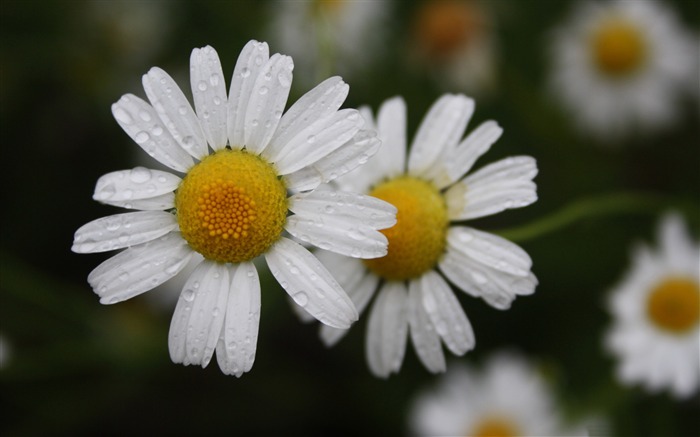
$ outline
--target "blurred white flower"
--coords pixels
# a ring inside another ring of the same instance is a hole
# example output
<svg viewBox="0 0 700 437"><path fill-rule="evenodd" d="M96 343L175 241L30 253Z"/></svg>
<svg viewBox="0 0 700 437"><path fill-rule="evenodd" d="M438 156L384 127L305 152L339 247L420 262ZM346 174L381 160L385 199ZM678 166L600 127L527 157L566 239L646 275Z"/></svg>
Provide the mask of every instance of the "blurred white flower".
<svg viewBox="0 0 700 437"><path fill-rule="evenodd" d="M679 102L682 95L691 95L698 86L698 49L695 42L682 26L674 12L669 6L653 0L637 1L614 0L607 2L586 1L578 4L567 23L558 28L553 35L552 54L553 69L551 83L553 94L568 110L580 129L602 140L613 141L631 133L652 131L673 123L679 116Z"/></svg>
<svg viewBox="0 0 700 437"><path fill-rule="evenodd" d="M98 180L93 199L106 204L138 211L95 219L76 231L72 251L82 254L126 249L103 262L89 274L88 281L103 304L114 304L148 291L181 273L195 258L200 260L186 279L172 319L169 337L170 356L174 362L207 366L215 352L222 372L239 376L251 369L255 358L261 301L258 271L252 260L263 256L275 278L299 306L323 323L346 329L359 317L352 302L333 277L307 249L282 235L299 221L332 222L335 226L317 227L296 236L305 241L320 235L339 249L355 242L349 235L351 229L363 233L368 249L358 256L385 256L387 239L377 230L394 224L396 209L390 204L368 196L315 189L318 185L353 169L376 151L379 143L374 133L361 128L366 124L356 109L340 109L350 88L338 77L329 78L303 96L284 112L292 82L293 59L279 54L269 55L268 44L250 40L238 57L228 94L218 53L210 46L193 50L189 61L194 110L173 78L156 66L143 76L143 85L150 103L129 93L111 107L118 125L151 157L170 168L169 172L141 167L108 173Z"/></svg>
<svg viewBox="0 0 700 437"><path fill-rule="evenodd" d="M668 388L676 398L685 398L697 392L700 385L700 245L693 242L680 216L668 213L662 220L659 230L659 250L653 250L645 246L635 247L631 269L610 295L609 308L613 316L613 325L605 337L607 348L617 357L617 376L622 383L628 385L639 383L652 393Z"/></svg>
<svg viewBox="0 0 700 437"><path fill-rule="evenodd" d="M545 436L588 435L584 430L567 429L562 422L562 414L555 401L550 387L530 362L517 355L506 353L493 355L480 371L470 367L455 365L443 376L436 387L421 394L414 400L409 417L410 429L417 436L471 436L475 437L498 436Z"/></svg>
<svg viewBox="0 0 700 437"><path fill-rule="evenodd" d="M391 203L398 209L396 225L380 231L389 239L388 255L370 260L361 261L356 258L372 247L360 231L350 235L357 241L350 252L317 252L319 258L335 276L361 312L376 295L368 321L366 351L369 367L374 376L385 377L400 370L409 332L419 358L429 371L438 372L446 370L441 341L456 355L463 355L476 344L472 328L458 300L445 278L470 295L480 297L497 309L508 309L517 295L528 295L534 292L537 280L531 271L532 261L523 249L501 237L462 225L464 221L498 213L507 209L524 207L538 200L533 179L538 171L535 159L528 156L509 157L470 172L478 158L489 150L503 131L495 121L486 121L462 139L474 109L474 101L466 96L447 94L438 99L425 116L407 153L406 106L402 98L394 98L385 102L378 111L376 127L383 146L364 166L335 180L342 189L368 194ZM321 338L328 345L335 344L347 330L321 327ZM368 123L373 124L372 112L363 108L361 112ZM291 228L290 232L296 235L304 230ZM326 249L332 248L318 241L317 246Z"/></svg>
<svg viewBox="0 0 700 437"><path fill-rule="evenodd" d="M349 79L366 68L382 54L385 40L387 20L390 16L392 3L388 1L356 0L282 0L270 2L270 14L269 41L294 58L299 80L305 85L312 83L332 72Z"/></svg>
<svg viewBox="0 0 700 437"><path fill-rule="evenodd" d="M496 82L496 38L493 28L493 15L489 9L488 3L476 0L432 0L423 2L415 11L413 27L412 43L410 47L413 56L422 67L429 70L437 82L448 88L457 89L473 95L482 95L492 89Z"/></svg>

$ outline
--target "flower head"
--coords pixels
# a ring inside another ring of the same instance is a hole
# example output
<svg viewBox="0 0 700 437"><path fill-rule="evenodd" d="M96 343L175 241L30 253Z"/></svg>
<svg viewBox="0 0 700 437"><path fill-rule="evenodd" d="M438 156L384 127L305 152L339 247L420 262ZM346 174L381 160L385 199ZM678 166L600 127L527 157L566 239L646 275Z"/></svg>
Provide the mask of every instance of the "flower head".
<svg viewBox="0 0 700 437"><path fill-rule="evenodd" d="M569 22L557 29L553 37L552 56L553 64L552 85L555 95L570 111L581 128L602 139L615 139L639 129L648 130L663 127L678 117L678 97L697 88L698 52L692 40L668 6L653 0L645 1L614 0L606 2L583 1L574 11Z"/></svg>
<svg viewBox="0 0 700 437"><path fill-rule="evenodd" d="M309 251L282 234L286 230L306 242L328 243L323 247L351 256L374 257L386 254L386 238L377 230L394 224L395 207L367 196L314 189L357 166L377 150L378 142L373 131L363 130L363 119L355 109L340 109L349 88L339 77L329 78L305 95L283 114L292 80L293 63L290 57L277 54L269 56L267 44L251 40L242 50L235 67L228 96L218 53L209 46L191 52L191 82L195 110L170 76L155 66L142 79L150 103L127 93L111 108L118 123L150 156L184 176L142 167L105 174L98 181L93 198L103 203L141 211L105 217L86 224L76 232L72 250L81 254L127 248L94 269L87 279L104 304L119 302L150 290L179 273L192 259L201 260L185 283L172 320L169 338L170 355L174 362L207 365L215 351L222 372L239 376L250 369L254 361L260 313L260 284L253 260L263 255L274 276L297 304L323 323L346 329L357 317L356 308L334 278ZM362 252L356 252L351 232L361 233L364 243Z"/></svg>
<svg viewBox="0 0 700 437"><path fill-rule="evenodd" d="M700 386L700 290L700 246L692 241L680 217L675 214L667 214L661 223L659 231L659 249L655 251L647 247L641 246L636 248L631 269L610 295L609 306L614 322L606 337L606 346L618 358L617 373L619 380L625 384L641 383L652 392L668 389L678 398L688 397L697 391Z"/></svg>
<svg viewBox="0 0 700 437"><path fill-rule="evenodd" d="M361 261L329 253L319 253L320 258L348 292L359 310L363 310L376 292L377 296L369 317L367 335L367 355L370 371L383 378L400 369L409 332L419 358L431 372L445 371L441 340L454 354L461 355L474 347L475 341L471 325L445 278L470 295L482 298L497 309L508 309L517 295L533 294L537 281L531 270L532 260L520 247L498 236L454 223L528 205L537 199L535 184L532 180L537 173L536 160L526 156L505 158L469 174L476 160L500 137L502 130L493 120L483 123L465 138L461 139L474 109L474 101L462 95L444 95L432 106L419 128L407 158L406 153L406 105L400 97L384 102L378 113L376 124L383 147L367 164L337 181L344 189L367 193L392 204L398 209L396 225L382 231L389 241L388 255ZM344 334L344 330L322 327L321 335L326 344L333 344ZM367 110L363 115L368 121L374 118Z"/></svg>
<svg viewBox="0 0 700 437"><path fill-rule="evenodd" d="M539 436L588 435L582 430L567 430L562 423L562 418L550 388L532 363L520 356L509 353L500 353L491 357L480 370L469 367L453 367L445 374L437 387L423 393L415 399L410 415L410 427L416 435L460 435L477 437L486 436Z"/></svg>

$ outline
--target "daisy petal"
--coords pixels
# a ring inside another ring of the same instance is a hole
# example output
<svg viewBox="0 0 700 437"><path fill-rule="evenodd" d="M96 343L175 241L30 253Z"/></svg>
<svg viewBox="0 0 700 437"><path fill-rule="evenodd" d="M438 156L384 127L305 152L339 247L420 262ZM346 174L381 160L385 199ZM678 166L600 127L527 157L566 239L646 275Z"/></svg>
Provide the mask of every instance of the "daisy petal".
<svg viewBox="0 0 700 437"><path fill-rule="evenodd" d="M230 146L234 149L240 149L245 144L244 139L244 128L246 116L246 109L248 105L254 85L261 69L267 62L269 58L269 49L267 43L251 40L245 45L238 58L233 74L229 91L228 110L228 135Z"/></svg>
<svg viewBox="0 0 700 437"><path fill-rule="evenodd" d="M145 91L151 103L162 121L178 144L188 153L200 161L207 153L207 143L198 118L184 94L172 78L164 70L154 66L142 79Z"/></svg>
<svg viewBox="0 0 700 437"><path fill-rule="evenodd" d="M125 300L154 288L174 276L186 266L193 252L178 232L171 232L163 237L138 246L131 247L108 259L94 269L88 276L88 281L100 298L101 304L113 304Z"/></svg>
<svg viewBox="0 0 700 437"><path fill-rule="evenodd" d="M439 164L439 157L445 152L455 147L461 137L474 110L474 101L463 95L444 95L431 107L422 122L413 141L408 161L408 172L414 175L422 175L432 170L433 165Z"/></svg>
<svg viewBox="0 0 700 437"><path fill-rule="evenodd" d="M252 90L245 117L244 142L246 148L254 154L258 154L266 148L280 121L288 97L292 80L293 58L275 53L269 60L259 73Z"/></svg>
<svg viewBox="0 0 700 437"><path fill-rule="evenodd" d="M315 191L292 196L289 209L297 214L289 217L284 228L301 240L314 244L320 248L356 258L374 258L386 255L387 240L385 236L375 229L392 226L395 222L396 207L373 197L344 192L326 191Z"/></svg>
<svg viewBox="0 0 700 437"><path fill-rule="evenodd" d="M280 175L284 175L294 172L314 163L334 151L353 138L363 125L364 121L359 115L358 111L353 109L343 109L330 116L319 120L302 130L287 143L278 155L278 159L275 163Z"/></svg>
<svg viewBox="0 0 700 437"><path fill-rule="evenodd" d="M410 332L411 339L415 350L420 360L429 371L433 373L444 372L446 368L444 355L439 337L423 306L420 288L417 281L411 281L409 285L407 309Z"/></svg>
<svg viewBox="0 0 700 437"><path fill-rule="evenodd" d="M455 250L492 269L500 271L516 276L527 276L530 272L532 265L531 259L527 253L517 245L499 236L468 227L454 226L449 228L447 238L449 250Z"/></svg>
<svg viewBox="0 0 700 437"><path fill-rule="evenodd" d="M372 274L365 274L357 285L351 288L345 288L359 313L363 312L377 288L379 281L379 277ZM337 343L350 330L334 328L327 325L321 325L320 332L320 338L327 347L330 347Z"/></svg>
<svg viewBox="0 0 700 437"><path fill-rule="evenodd" d="M209 271L210 263L202 260L193 269L184 285L177 302L175 310L172 317L168 337L168 346L171 359L174 363L185 363L187 359L186 344L189 322L194 302L195 289L194 285L199 286L205 274Z"/></svg>
<svg viewBox="0 0 700 437"><path fill-rule="evenodd" d="M279 153L287 143L306 127L318 120L329 117L338 110L347 97L349 87L341 78L336 76L326 80L304 95L292 105L282 118L269 146L263 153L265 157L274 163Z"/></svg>
<svg viewBox="0 0 700 437"><path fill-rule="evenodd" d="M293 212L300 215L331 215L339 217L345 217L351 220L359 221L375 229L383 229L393 226L396 222L397 209L389 203L371 196L339 191L317 190L307 193L300 193L289 198L289 209Z"/></svg>
<svg viewBox="0 0 700 437"><path fill-rule="evenodd" d="M507 209L523 207L532 203L537 200L536 185L532 180L538 172L536 162L532 157L522 156L507 158L496 162L484 167L448 189L445 193L445 197L448 207L448 212L450 220L460 220L471 219L491 215Z"/></svg>
<svg viewBox="0 0 700 437"><path fill-rule="evenodd" d="M533 293L538 282L535 276L531 273L524 277L510 275L490 268L464 255L453 247L448 247L447 252L439 264L441 271L459 288L473 296L482 298L493 307L504 310L509 308L517 295L527 295Z"/></svg>
<svg viewBox="0 0 700 437"><path fill-rule="evenodd" d="M251 369L255 359L259 325L261 301L260 290L260 282L256 268L252 262L240 263L232 279L231 290L229 296L224 328L217 346L217 357L220 368L224 374L232 374L238 377Z"/></svg>
<svg viewBox="0 0 700 437"><path fill-rule="evenodd" d="M285 183L290 190L299 191L306 191L314 189L323 183L327 183L355 169L362 164L366 163L380 148L381 142L374 131L360 130L353 138L332 152L314 163L288 175L284 176ZM352 191L364 192L370 183L365 183Z"/></svg>
<svg viewBox="0 0 700 437"><path fill-rule="evenodd" d="M165 209L174 207L174 196L173 192L181 182L180 178L170 173L157 170L152 170L141 167L137 167L131 170L125 170L108 173L99 178L96 184L93 199L99 202L116 206L125 206L129 208L148 209ZM136 205L144 204L157 205L161 203L165 205L161 208L150 207L144 208ZM156 202L138 202L151 199Z"/></svg>
<svg viewBox="0 0 700 437"><path fill-rule="evenodd" d="M350 294L352 289L353 290L366 274L366 269L361 260L353 259L347 257L333 252L320 249L314 252L315 255L323 265L327 268L329 272L336 280L340 286Z"/></svg>
<svg viewBox="0 0 700 437"><path fill-rule="evenodd" d="M469 136L455 149L454 153L445 155L446 159L443 164L447 170L445 179L435 181L438 188L443 188L457 181L471 169L478 158L489 150L492 145L499 139L504 130L494 121L486 121L469 134Z"/></svg>
<svg viewBox="0 0 700 437"><path fill-rule="evenodd" d="M392 373L399 371L404 357L408 330L407 309L407 292L404 283L394 281L385 283L379 292L370 312L367 329L366 354L370 370L377 377L386 378Z"/></svg>
<svg viewBox="0 0 700 437"><path fill-rule="evenodd" d="M472 328L457 299L447 283L434 271L429 271L419 279L414 281L421 292L423 305L425 310L435 329L450 350L455 354L461 356L475 346L475 340Z"/></svg>
<svg viewBox="0 0 700 437"><path fill-rule="evenodd" d="M404 100L400 97L396 97L388 100L381 105L377 117L378 135L382 140L382 146L377 154L372 161L374 165L375 169L381 169L380 173L382 177L392 178L401 174L405 171L406 151L406 105Z"/></svg>
<svg viewBox="0 0 700 437"><path fill-rule="evenodd" d="M231 285L230 277L233 267L230 265L204 260L193 273L183 289L178 305L189 298L193 299L190 307L189 303L183 304L189 308L185 310L189 315L186 334L185 349L186 355L184 365L195 364L205 367L209 364L221 335L226 313Z"/></svg>
<svg viewBox="0 0 700 437"><path fill-rule="evenodd" d="M190 58L190 79L195 108L205 135L212 149L219 150L225 147L227 143L227 100L224 77L219 57L215 49L209 46L198 49L194 49Z"/></svg>
<svg viewBox="0 0 700 437"><path fill-rule="evenodd" d="M358 314L352 302L345 292L315 256L300 245L282 236L265 255L266 260L271 271L280 284L294 300L298 304L324 324L339 328L347 328L358 319Z"/></svg>
<svg viewBox="0 0 700 437"><path fill-rule="evenodd" d="M177 171L186 172L194 163L192 157L183 149L177 143L161 120L153 107L135 95L126 94L117 102L112 105L112 113L118 123L127 134L149 155L161 163Z"/></svg>
<svg viewBox="0 0 700 437"><path fill-rule="evenodd" d="M157 211L148 211L146 212L137 212L113 215L101 218L88 223L79 228L75 233L72 251L78 253L90 253L103 252L133 246L153 240L164 235L177 228L177 221L174 215L167 212Z"/></svg>

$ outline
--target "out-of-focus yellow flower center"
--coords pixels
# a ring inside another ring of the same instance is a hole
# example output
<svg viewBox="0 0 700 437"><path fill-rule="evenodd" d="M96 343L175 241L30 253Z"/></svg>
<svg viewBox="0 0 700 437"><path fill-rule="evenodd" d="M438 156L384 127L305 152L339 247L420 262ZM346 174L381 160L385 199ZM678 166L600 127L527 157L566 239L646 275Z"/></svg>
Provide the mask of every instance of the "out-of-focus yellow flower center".
<svg viewBox="0 0 700 437"><path fill-rule="evenodd" d="M649 296L647 304L647 313L652 322L661 329L675 333L683 333L695 327L700 320L700 285L697 281L687 278L668 278L655 287Z"/></svg>
<svg viewBox="0 0 700 437"><path fill-rule="evenodd" d="M477 423L477 425L466 435L470 437L515 437L520 435L518 429L511 421L498 417L488 417Z"/></svg>
<svg viewBox="0 0 700 437"><path fill-rule="evenodd" d="M223 262L237 263L250 260L263 253L280 237L286 219L287 209L286 188L271 165L259 157L243 151L225 149L208 156L192 168L180 184L176 194L175 203L180 231L191 247L208 259Z"/></svg>
<svg viewBox="0 0 700 437"><path fill-rule="evenodd" d="M605 75L616 77L628 75L638 70L646 59L648 52L647 42L641 30L633 24L620 19L610 19L602 25L593 33L591 45L593 60L598 69Z"/></svg>
<svg viewBox="0 0 700 437"><path fill-rule="evenodd" d="M316 12L322 15L333 14L339 14L342 8L347 0L316 0L313 2L313 6Z"/></svg>
<svg viewBox="0 0 700 437"><path fill-rule="evenodd" d="M446 58L454 55L457 50L473 41L482 31L484 24L483 16L477 6L472 1L440 0L426 2L417 14L415 32L419 44L428 55L435 58Z"/></svg>
<svg viewBox="0 0 700 437"><path fill-rule="evenodd" d="M367 267L379 276L389 280L404 280L417 277L434 267L445 249L448 219L445 201L440 193L431 183L408 176L403 176L380 184L371 191L370 195L391 203L397 208L397 223L392 227L381 231L388 239L388 252L386 256L374 259L363 260Z"/></svg>

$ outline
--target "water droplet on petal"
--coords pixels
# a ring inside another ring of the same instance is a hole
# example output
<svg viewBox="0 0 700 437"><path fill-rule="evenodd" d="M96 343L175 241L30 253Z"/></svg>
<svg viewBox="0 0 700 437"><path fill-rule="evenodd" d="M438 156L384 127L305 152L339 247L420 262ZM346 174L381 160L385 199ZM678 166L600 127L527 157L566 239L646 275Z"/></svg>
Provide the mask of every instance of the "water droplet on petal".
<svg viewBox="0 0 700 437"><path fill-rule="evenodd" d="M260 87L259 92L260 95L264 95L268 93L269 89L267 87L263 86L264 87Z"/></svg>
<svg viewBox="0 0 700 437"><path fill-rule="evenodd" d="M217 86L219 83L219 75L216 73L215 73L211 75L209 79L212 86Z"/></svg>
<svg viewBox="0 0 700 437"><path fill-rule="evenodd" d="M131 117L127 111L120 107L117 107L114 112L114 115L117 120L122 123L127 125L132 123L133 121L132 117Z"/></svg>
<svg viewBox="0 0 700 437"><path fill-rule="evenodd" d="M303 307L307 305L308 303L308 296L304 291L300 291L292 296L294 300L298 305Z"/></svg>
<svg viewBox="0 0 700 437"><path fill-rule="evenodd" d="M181 298L188 302L192 302L194 299L195 292L191 289L186 289L182 292L181 297Z"/></svg>
<svg viewBox="0 0 700 437"><path fill-rule="evenodd" d="M208 87L207 83L204 81L200 81L197 86L200 91L206 91Z"/></svg>
<svg viewBox="0 0 700 437"><path fill-rule="evenodd" d="M246 78L250 76L251 72L250 71L247 67L242 68L242 69L240 74L242 78Z"/></svg>
<svg viewBox="0 0 700 437"><path fill-rule="evenodd" d="M132 182L139 184L144 183L148 181L152 178L152 172L148 169L144 167L136 167L130 172L129 177Z"/></svg>
<svg viewBox="0 0 700 437"><path fill-rule="evenodd" d="M150 135L146 132L144 131L140 131L135 135L134 139L136 143L141 144L145 143L146 142L150 139Z"/></svg>

